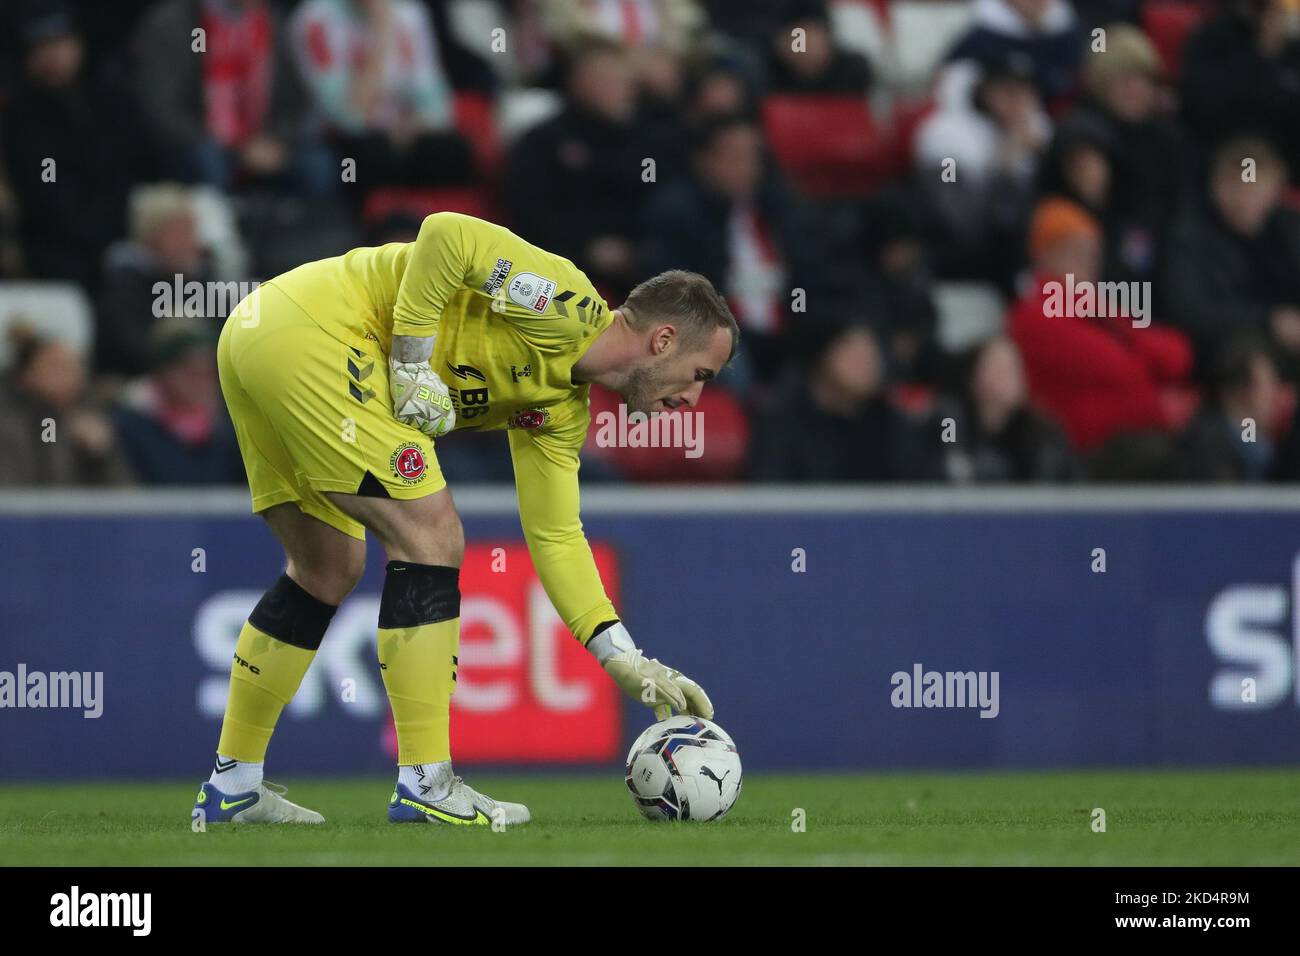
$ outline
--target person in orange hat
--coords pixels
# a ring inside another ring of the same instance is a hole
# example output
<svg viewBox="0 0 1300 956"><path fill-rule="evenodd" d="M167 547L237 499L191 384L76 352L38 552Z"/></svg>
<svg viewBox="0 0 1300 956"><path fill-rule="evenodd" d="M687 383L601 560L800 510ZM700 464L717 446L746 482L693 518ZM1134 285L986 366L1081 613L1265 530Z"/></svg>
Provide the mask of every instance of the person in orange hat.
<svg viewBox="0 0 1300 956"><path fill-rule="evenodd" d="M1068 199L1050 198L1039 202L1030 221L1028 243L1034 276L1009 313L1008 330L1023 354L1032 399L1060 421L1074 446L1087 454L1120 432L1147 429L1167 430L1177 424L1169 409L1191 370L1191 348L1182 334L1150 323L1148 315L1138 319L1129 311L1107 310L1101 294L1102 227L1090 213Z"/></svg>

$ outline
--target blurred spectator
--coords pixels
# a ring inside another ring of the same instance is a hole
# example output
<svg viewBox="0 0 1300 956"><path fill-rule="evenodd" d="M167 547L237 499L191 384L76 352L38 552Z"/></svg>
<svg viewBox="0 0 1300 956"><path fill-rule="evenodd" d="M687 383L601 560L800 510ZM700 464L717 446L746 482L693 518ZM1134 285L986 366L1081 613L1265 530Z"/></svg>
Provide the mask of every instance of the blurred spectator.
<svg viewBox="0 0 1300 956"><path fill-rule="evenodd" d="M743 4L731 0L702 0L709 22L717 34L758 56L766 51L776 30L791 18L792 10L802 10L814 7L825 10L827 3L807 0L747 0Z"/></svg>
<svg viewBox="0 0 1300 956"><path fill-rule="evenodd" d="M1180 130L1163 107L1164 95L1159 85L1160 61L1154 46L1138 28L1128 24L1110 24L1106 29L1106 52L1088 55L1084 75L1085 100L1060 123L1047 170L1060 174L1058 182L1047 187L1085 206L1102 220L1106 234L1106 275L1113 280L1151 280L1159 264L1159 250L1174 217L1185 185L1186 153Z"/></svg>
<svg viewBox="0 0 1300 956"><path fill-rule="evenodd" d="M149 374L128 386L112 413L119 440L140 479L147 485L179 485L239 483L245 478L236 438L220 397L215 357L215 334L192 320L171 319L159 325L149 337L153 357Z"/></svg>
<svg viewBox="0 0 1300 956"><path fill-rule="evenodd" d="M1087 470L1090 481L1101 484L1168 484L1184 480L1184 457L1179 437L1164 430L1125 431L1115 435L1088 458Z"/></svg>
<svg viewBox="0 0 1300 956"><path fill-rule="evenodd" d="M524 239L578 262L597 284L604 284L619 293L627 291L635 281L635 247L638 220L644 201L661 186L642 181L642 159L654 157L636 122L637 95L632 68L625 49L604 41L593 41L576 52L567 69L564 111L528 131L510 150L504 195L511 225Z"/></svg>
<svg viewBox="0 0 1300 956"><path fill-rule="evenodd" d="M754 79L737 60L721 57L707 63L689 76L682 122L687 127L696 126L710 119L731 115L756 115L758 97Z"/></svg>
<svg viewBox="0 0 1300 956"><path fill-rule="evenodd" d="M1049 143L1052 129L1033 83L1033 64L1023 52L992 56L976 70L952 74L939 95L939 107L917 130L916 152L918 180L944 232L939 266L945 276L991 278L1006 290L1020 262L1019 243L1032 202L1039 163Z"/></svg>
<svg viewBox="0 0 1300 956"><path fill-rule="evenodd" d="M912 196L903 190L883 189L867 205L864 217L864 248L867 270L860 286L845 291L845 298L856 300L884 344L891 377L903 381L933 379L939 350L936 338L937 313L932 297L932 274L923 236L924 227Z"/></svg>
<svg viewBox="0 0 1300 956"><path fill-rule="evenodd" d="M1030 76L1043 102L1054 108L1075 92L1084 50L1084 36L1068 0L973 0L974 24L949 53L947 58L950 63L972 60L1004 59L1013 53L1026 57L1031 64Z"/></svg>
<svg viewBox="0 0 1300 956"><path fill-rule="evenodd" d="M1134 328L1129 314L1104 314L1099 286L1103 231L1094 217L1070 201L1053 197L1042 202L1036 210L1030 228L1030 251L1035 273L1024 295L1012 307L1007 328L1022 352L1034 401L1059 419L1075 448L1087 454L1121 431L1168 428L1171 424L1163 389L1183 383L1191 367L1191 348L1178 332L1155 325ZM1077 310L1069 292L1060 295L1060 289L1084 289L1091 286L1094 305ZM1053 294L1063 310L1048 307Z"/></svg>
<svg viewBox="0 0 1300 956"><path fill-rule="evenodd" d="M192 183L205 183L227 190L244 183L271 182L285 189L313 193L328 190L339 180L330 154L303 139L306 98L292 60L287 34L278 12L263 0L166 0L150 11L135 36L137 93L143 114L170 175ZM204 51L195 53L192 30L204 30Z"/></svg>
<svg viewBox="0 0 1300 956"><path fill-rule="evenodd" d="M0 385L0 446L6 450L0 457L0 486L114 485L129 483L133 476L107 416L86 399L88 373L73 350L60 340L41 337L32 327L16 322L8 328L14 360Z"/></svg>
<svg viewBox="0 0 1300 956"><path fill-rule="evenodd" d="M1274 466L1275 450L1274 436L1278 425L1280 380L1266 344L1254 336L1243 336L1229 343L1214 359L1213 368L1209 370L1211 396L1183 437L1183 447L1186 458L1186 480L1216 482L1262 481L1269 478Z"/></svg>
<svg viewBox="0 0 1300 956"><path fill-rule="evenodd" d="M848 324L807 330L804 334L814 337L806 373L792 379L768 412L760 416L754 430L751 477L760 481L791 482L894 481L913 477L918 441L916 427L887 400L882 356L873 333L864 326Z"/></svg>
<svg viewBox="0 0 1300 956"><path fill-rule="evenodd" d="M928 477L954 482L1065 482L1079 479L1083 472L1061 428L1031 408L1022 360L1017 348L1008 338L996 337L979 345L963 358L956 396L940 400L923 432L930 444Z"/></svg>
<svg viewBox="0 0 1300 956"><path fill-rule="evenodd" d="M1293 7L1282 0L1225 0L1224 9L1201 25L1189 38L1182 52L1182 88L1184 115L1189 128L1205 150L1227 136L1240 134L1265 135L1279 144L1290 165L1290 181L1300 184L1300 22Z"/></svg>
<svg viewBox="0 0 1300 956"><path fill-rule="evenodd" d="M1073 114L1068 123L1058 128L1041 168L1041 194L1045 196L1059 196L1080 205L1097 218L1103 219L1110 206L1113 192L1114 170L1112 158L1118 144L1105 125L1086 115Z"/></svg>
<svg viewBox="0 0 1300 956"><path fill-rule="evenodd" d="M429 14L418 0L307 0L296 10L291 23L292 40L298 64L316 109L342 156L355 160L357 181L365 187L381 185L424 186L466 182L474 175L471 146L454 130L454 96L441 64Z"/></svg>
<svg viewBox="0 0 1300 956"><path fill-rule="evenodd" d="M703 12L694 0L547 0L539 6L546 35L569 56L594 38L632 49L645 47L671 50L677 53L685 53L697 43L706 24Z"/></svg>
<svg viewBox="0 0 1300 956"><path fill-rule="evenodd" d="M1171 233L1165 267L1165 283L1172 321L1191 334L1203 367L1208 367L1213 353L1232 337L1243 332L1270 335L1284 376L1293 381L1300 377L1300 214L1281 205L1287 170L1278 152L1265 140L1244 138L1228 141L1213 155L1208 188L1184 211Z"/></svg>
<svg viewBox="0 0 1300 956"><path fill-rule="evenodd" d="M833 43L826 3L816 0L805 0L790 5L783 21L772 34L767 72L768 92L779 93L851 94L866 96L872 83L871 69L866 59L859 54L836 48ZM800 30L798 45L796 45L794 30Z"/></svg>
<svg viewBox="0 0 1300 956"><path fill-rule="evenodd" d="M23 255L18 228L18 207L2 161L0 164L0 278L15 276L21 272L23 264ZM4 150L0 148L0 156Z"/></svg>
<svg viewBox="0 0 1300 956"><path fill-rule="evenodd" d="M703 273L724 294L744 334L744 353L753 361L756 374L765 381L774 378L784 357L781 341L797 290L803 290L805 303L815 302L819 281L816 252L802 223L801 210L777 175L766 167L761 130L751 118L733 116L713 119L696 132L692 150L692 174L681 182L656 188L648 210L643 272L650 275L675 267Z"/></svg>
<svg viewBox="0 0 1300 956"><path fill-rule="evenodd" d="M90 289L96 285L103 249L122 232L126 193L133 179L149 168L126 95L109 76L88 77L84 68L85 45L69 7L54 0L42 0L20 24L21 72L12 103L2 114L4 159L18 207L27 274L37 278L73 280Z"/></svg>
<svg viewBox="0 0 1300 956"><path fill-rule="evenodd" d="M161 318L185 315L185 300L176 301L175 288L189 282L204 282L207 278L204 253L198 239L194 207L187 189L172 183L137 188L131 199L130 237L114 244L106 254L96 333L96 370L128 376L146 373L152 365L151 331ZM224 321L225 316L207 316L214 322Z"/></svg>

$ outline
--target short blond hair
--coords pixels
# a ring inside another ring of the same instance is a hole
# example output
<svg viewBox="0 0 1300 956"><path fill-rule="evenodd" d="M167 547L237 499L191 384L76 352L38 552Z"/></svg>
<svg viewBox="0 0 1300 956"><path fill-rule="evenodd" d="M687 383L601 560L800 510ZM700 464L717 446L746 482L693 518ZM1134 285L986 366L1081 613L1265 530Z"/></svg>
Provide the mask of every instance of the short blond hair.
<svg viewBox="0 0 1300 956"><path fill-rule="evenodd" d="M131 193L128 214L130 238L138 242L146 242L162 223L182 215L194 217L195 209L190 190L181 184L173 183L159 183L139 186Z"/></svg>
<svg viewBox="0 0 1300 956"><path fill-rule="evenodd" d="M735 354L739 341L739 326L724 298L707 278L700 274L683 270L669 270L642 282L630 292L621 309L633 329L644 331L657 321L672 320L683 328L685 343L693 348L702 345L717 328L728 329L732 343L728 361Z"/></svg>

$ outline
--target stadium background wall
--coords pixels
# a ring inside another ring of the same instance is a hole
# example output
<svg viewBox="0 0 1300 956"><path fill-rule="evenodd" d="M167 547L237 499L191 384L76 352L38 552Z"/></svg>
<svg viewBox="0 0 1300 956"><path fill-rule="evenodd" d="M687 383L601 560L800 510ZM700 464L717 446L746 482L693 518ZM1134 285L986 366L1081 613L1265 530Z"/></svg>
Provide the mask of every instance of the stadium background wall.
<svg viewBox="0 0 1300 956"><path fill-rule="evenodd" d="M742 751L747 768L958 768L1281 763L1300 759L1300 602L1300 502L1292 492L1171 490L954 492L806 489L708 490L661 488L597 489L584 497L584 519L604 573L632 632L651 653L701 679ZM0 671L103 671L103 716L88 720L76 709L0 709L0 780L80 776L193 777L210 761L238 622L280 570L278 549L239 493L0 494ZM471 547L464 577L466 627L453 733L459 761L498 764L606 764L616 761L649 715L620 699L559 623L539 590L522 546L511 490L480 489L458 493ZM277 774L380 771L391 765L391 737L374 654L374 625L384 557L373 544L364 581L342 609L268 756ZM891 706L892 673L925 670L999 672L999 713L983 720L976 709L904 709Z"/></svg>

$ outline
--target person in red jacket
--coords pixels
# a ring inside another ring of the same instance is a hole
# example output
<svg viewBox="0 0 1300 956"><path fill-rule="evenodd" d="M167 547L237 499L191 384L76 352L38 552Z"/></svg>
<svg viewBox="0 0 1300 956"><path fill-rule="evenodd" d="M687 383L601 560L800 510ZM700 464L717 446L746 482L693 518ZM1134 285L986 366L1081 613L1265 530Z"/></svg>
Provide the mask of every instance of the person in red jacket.
<svg viewBox="0 0 1300 956"><path fill-rule="evenodd" d="M1009 313L1009 332L1022 352L1034 402L1059 419L1074 446L1082 452L1089 453L1120 432L1140 430L1168 430L1179 424L1174 411L1181 403L1192 362L1191 346L1181 332L1150 323L1149 314L1134 319L1151 301L1139 283L1127 290L1129 307L1116 310L1099 279L1103 237L1099 222L1080 206L1056 197L1038 203L1030 224L1029 247L1034 279ZM1090 302L1081 292L1091 287Z"/></svg>

